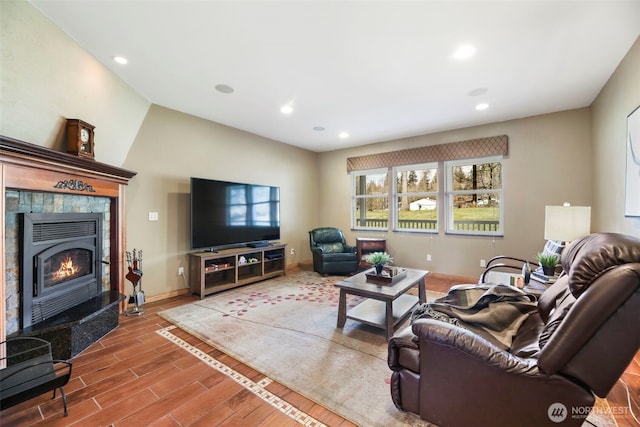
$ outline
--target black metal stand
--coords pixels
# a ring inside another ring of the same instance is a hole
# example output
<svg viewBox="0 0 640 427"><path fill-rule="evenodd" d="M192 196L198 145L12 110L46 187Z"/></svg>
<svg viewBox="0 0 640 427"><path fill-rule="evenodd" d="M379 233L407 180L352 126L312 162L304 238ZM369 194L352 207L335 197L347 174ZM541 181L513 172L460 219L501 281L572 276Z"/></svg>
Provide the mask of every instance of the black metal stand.
<svg viewBox="0 0 640 427"><path fill-rule="evenodd" d="M138 316L144 314L144 309L140 308L144 301L144 294L142 291L142 287L140 280L143 274L142 269L142 250L137 251L134 247L133 252L126 252L127 261L128 263L128 272L125 277L132 283L133 291L134 307L125 312L125 316ZM136 289L140 282L140 291Z"/></svg>
<svg viewBox="0 0 640 427"><path fill-rule="evenodd" d="M133 288L133 293L132 297L134 300L134 307L129 309L125 313L126 316L138 316L144 313L144 309L140 308L141 304L139 304L138 291L137 293L136 288L138 284L138 282L132 282Z"/></svg>

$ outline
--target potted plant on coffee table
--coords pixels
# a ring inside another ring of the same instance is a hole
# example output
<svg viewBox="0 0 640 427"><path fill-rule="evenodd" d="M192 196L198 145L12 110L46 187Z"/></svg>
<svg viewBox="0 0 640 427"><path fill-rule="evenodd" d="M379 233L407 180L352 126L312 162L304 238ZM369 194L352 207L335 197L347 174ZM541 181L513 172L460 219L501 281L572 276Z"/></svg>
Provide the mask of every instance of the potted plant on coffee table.
<svg viewBox="0 0 640 427"><path fill-rule="evenodd" d="M560 257L556 254L550 253L544 253L540 252L542 253L538 253L536 257L539 263L543 270L543 273L547 276L555 276L555 269L557 265Z"/></svg>
<svg viewBox="0 0 640 427"><path fill-rule="evenodd" d="M380 275L384 266L388 263L392 261L391 257L388 253L384 252L374 252L368 255L367 260L370 264L374 265L375 269L377 275Z"/></svg>

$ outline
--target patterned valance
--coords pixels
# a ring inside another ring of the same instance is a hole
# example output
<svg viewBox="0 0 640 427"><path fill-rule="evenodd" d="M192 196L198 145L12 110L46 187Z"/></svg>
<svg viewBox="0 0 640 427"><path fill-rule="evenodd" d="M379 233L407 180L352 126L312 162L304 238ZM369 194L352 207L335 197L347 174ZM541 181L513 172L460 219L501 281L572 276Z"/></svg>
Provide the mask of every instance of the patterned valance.
<svg viewBox="0 0 640 427"><path fill-rule="evenodd" d="M497 155L508 155L508 135L496 136L449 143L401 150L390 152L347 158L347 171L383 168L398 166L469 158L486 157Z"/></svg>

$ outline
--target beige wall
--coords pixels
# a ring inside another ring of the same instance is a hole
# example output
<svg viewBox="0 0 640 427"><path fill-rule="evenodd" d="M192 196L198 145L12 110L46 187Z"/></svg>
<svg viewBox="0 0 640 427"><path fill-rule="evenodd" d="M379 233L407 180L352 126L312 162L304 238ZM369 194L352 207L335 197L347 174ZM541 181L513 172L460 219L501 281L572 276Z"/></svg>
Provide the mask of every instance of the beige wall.
<svg viewBox="0 0 640 427"><path fill-rule="evenodd" d="M2 97L0 107L0 134L5 136L64 151L65 118L80 118L96 126L96 160L138 172L126 190L127 248L144 250L144 268L143 287L148 297L161 296L187 287L176 271L182 265L188 273L189 231L189 176L195 176L270 184L281 187L282 242L288 242L287 264L297 263L304 257L308 242L307 231L317 223L317 159L314 153L163 108L153 106L54 25L26 1L0 1L0 85ZM149 211L159 212L160 221L148 222ZM296 248L296 256L289 255L289 248Z"/></svg>
<svg viewBox="0 0 640 427"><path fill-rule="evenodd" d="M151 106L123 167L139 172L127 188L127 245L129 249L135 248L144 250L142 287L149 296L166 294L186 286L183 279L177 275L178 267L183 266L188 274L189 232L189 180L190 176L279 186L281 190L281 242L288 243L286 264L298 262L308 244L307 232L317 223L316 172L316 154L311 152L158 106ZM147 214L152 211L159 213L159 222L149 222ZM290 248L296 249L296 256L290 256Z"/></svg>
<svg viewBox="0 0 640 427"><path fill-rule="evenodd" d="M590 109L574 110L411 138L321 154L319 162L320 193L319 198L320 214L319 221L321 225L334 225L349 231L350 219L347 207L350 203L350 181L346 169L346 158L354 156L505 134L509 136L509 153L503 164L505 223L504 237L486 237L437 234L348 232L352 244L356 237L385 237L395 262L404 266L427 269L438 273L476 277L481 273L480 259L489 260L493 255L507 254L532 259L544 244L544 206L562 204L565 200L574 205L591 205L591 130ZM427 253L432 255L432 262L426 262Z"/></svg>
<svg viewBox="0 0 640 427"><path fill-rule="evenodd" d="M593 200L596 207L593 220L594 228L599 231L614 231L640 236L640 218L624 218L626 151L626 118L640 103L640 37L627 54L601 92L592 106L594 166L593 170L594 192Z"/></svg>
<svg viewBox="0 0 640 427"><path fill-rule="evenodd" d="M639 220L623 218L624 177L624 141L626 115L640 103L640 47L637 41L592 107L468 128L326 153L317 154L150 104L47 20L27 2L4 1L0 3L1 73L0 134L53 148L62 149L64 117L78 117L96 125L96 160L138 171L127 190L127 247L145 250L143 287L148 296L164 295L186 287L177 273L178 266L187 267L189 176L196 176L280 185L282 192L282 241L296 249L296 257L287 256L287 264L310 260L307 230L319 225L337 225L346 231L351 242L358 236L385 236L397 263L447 274L477 276L480 272L479 261L504 252L532 257L543 244L544 205L570 201L573 205L590 204L594 210L593 231L614 230L639 235ZM353 232L349 230L350 191L345 159L351 156L469 139L506 133L510 138L510 153L504 164L505 184L505 238L434 235ZM149 211L159 212L159 222L148 222ZM428 252L434 261L426 263Z"/></svg>
<svg viewBox="0 0 640 427"><path fill-rule="evenodd" d="M81 119L95 126L95 152L97 161L117 166L122 164L142 122L150 103L112 73L26 1L0 1L0 92L2 100L0 106L0 134L50 148L65 150L65 118Z"/></svg>

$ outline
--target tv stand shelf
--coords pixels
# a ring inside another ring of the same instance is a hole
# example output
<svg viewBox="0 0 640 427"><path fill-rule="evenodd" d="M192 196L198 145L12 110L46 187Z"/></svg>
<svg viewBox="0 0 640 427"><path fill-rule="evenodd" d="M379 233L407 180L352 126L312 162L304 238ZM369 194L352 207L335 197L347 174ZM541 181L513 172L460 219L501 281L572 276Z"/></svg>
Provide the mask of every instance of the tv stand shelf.
<svg viewBox="0 0 640 427"><path fill-rule="evenodd" d="M286 274L285 259L285 251L286 243L261 247L251 247L222 250L218 252L200 252L190 254L189 278L191 294L199 295L201 299L210 294L274 277ZM241 262L244 256L245 263Z"/></svg>

